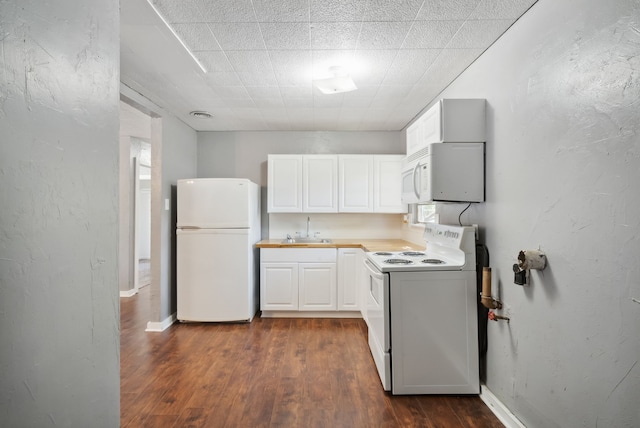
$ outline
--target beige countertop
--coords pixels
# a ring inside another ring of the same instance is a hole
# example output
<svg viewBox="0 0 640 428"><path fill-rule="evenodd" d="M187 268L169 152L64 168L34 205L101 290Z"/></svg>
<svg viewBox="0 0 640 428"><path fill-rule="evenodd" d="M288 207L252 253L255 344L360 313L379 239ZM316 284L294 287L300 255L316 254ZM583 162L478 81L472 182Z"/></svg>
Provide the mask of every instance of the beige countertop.
<svg viewBox="0 0 640 428"><path fill-rule="evenodd" d="M257 242L256 247L261 248L361 248L366 251L394 251L417 250L424 250L424 245L420 246L411 242L399 239L334 239L329 243L283 243L283 239L268 239Z"/></svg>

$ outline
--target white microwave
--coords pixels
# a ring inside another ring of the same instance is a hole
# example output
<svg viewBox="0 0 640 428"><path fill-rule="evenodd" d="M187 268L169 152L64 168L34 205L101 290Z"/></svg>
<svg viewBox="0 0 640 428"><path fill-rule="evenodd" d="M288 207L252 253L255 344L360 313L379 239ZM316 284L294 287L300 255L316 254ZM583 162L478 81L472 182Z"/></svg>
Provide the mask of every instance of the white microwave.
<svg viewBox="0 0 640 428"><path fill-rule="evenodd" d="M485 198L485 187L484 183L485 167L485 143L432 143L427 146L423 156L417 159L404 162L401 176L402 186L402 202L405 204L443 201L448 202L483 202Z"/></svg>

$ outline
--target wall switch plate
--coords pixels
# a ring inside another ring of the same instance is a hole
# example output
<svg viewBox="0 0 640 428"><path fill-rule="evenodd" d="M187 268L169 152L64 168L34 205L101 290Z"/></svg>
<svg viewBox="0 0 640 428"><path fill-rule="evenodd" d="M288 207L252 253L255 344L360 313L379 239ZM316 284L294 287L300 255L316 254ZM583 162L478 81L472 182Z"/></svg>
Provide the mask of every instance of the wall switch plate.
<svg viewBox="0 0 640 428"><path fill-rule="evenodd" d="M165 211L169 211L170 207L170 200L167 198L166 197L164 207Z"/></svg>

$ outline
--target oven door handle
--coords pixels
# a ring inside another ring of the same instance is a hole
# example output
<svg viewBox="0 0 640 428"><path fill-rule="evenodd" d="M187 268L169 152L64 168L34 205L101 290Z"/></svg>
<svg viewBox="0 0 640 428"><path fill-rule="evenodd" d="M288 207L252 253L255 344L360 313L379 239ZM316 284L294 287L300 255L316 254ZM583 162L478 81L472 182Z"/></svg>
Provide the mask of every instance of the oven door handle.
<svg viewBox="0 0 640 428"><path fill-rule="evenodd" d="M365 259L364 262L365 266L369 272L371 276L372 276L376 279L380 280L384 280L384 275L377 270L370 261Z"/></svg>

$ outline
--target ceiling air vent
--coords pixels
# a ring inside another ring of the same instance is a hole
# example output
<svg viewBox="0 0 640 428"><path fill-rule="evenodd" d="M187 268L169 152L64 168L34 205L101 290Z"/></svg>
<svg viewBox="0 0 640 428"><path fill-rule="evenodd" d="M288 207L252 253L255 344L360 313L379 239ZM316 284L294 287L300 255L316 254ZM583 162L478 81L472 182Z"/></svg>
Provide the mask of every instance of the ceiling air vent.
<svg viewBox="0 0 640 428"><path fill-rule="evenodd" d="M214 116L210 113L205 111L191 111L189 114L194 117L201 119L209 119L213 117Z"/></svg>

